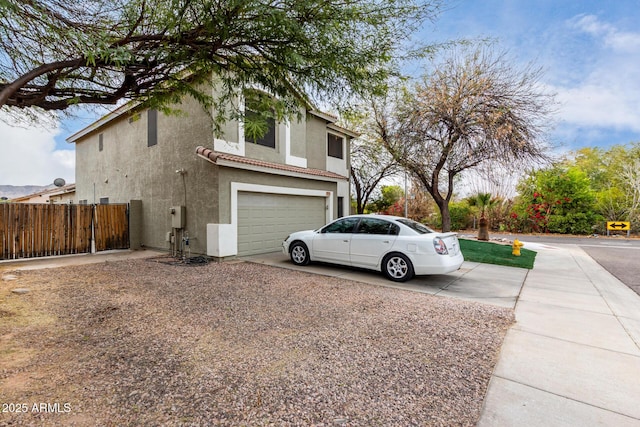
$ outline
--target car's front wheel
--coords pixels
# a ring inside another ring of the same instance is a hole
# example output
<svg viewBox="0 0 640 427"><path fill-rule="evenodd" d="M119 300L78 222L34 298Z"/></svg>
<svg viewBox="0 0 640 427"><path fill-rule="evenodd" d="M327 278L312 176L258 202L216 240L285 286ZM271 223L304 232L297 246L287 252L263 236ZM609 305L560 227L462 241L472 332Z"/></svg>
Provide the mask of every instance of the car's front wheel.
<svg viewBox="0 0 640 427"><path fill-rule="evenodd" d="M300 242L296 242L291 245L290 251L290 258L294 264L303 266L309 264L310 260L309 252L307 247L304 243Z"/></svg>
<svg viewBox="0 0 640 427"><path fill-rule="evenodd" d="M414 275L413 267L410 260L405 255L398 253L390 254L385 257L382 264L382 271L390 280L398 282L403 282L411 279Z"/></svg>

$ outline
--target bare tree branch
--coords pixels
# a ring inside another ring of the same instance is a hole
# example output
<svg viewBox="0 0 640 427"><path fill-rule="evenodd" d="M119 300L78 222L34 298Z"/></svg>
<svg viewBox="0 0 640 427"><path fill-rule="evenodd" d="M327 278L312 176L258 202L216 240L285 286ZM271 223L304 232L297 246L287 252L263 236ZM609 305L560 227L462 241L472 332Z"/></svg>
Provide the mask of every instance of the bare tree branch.
<svg viewBox="0 0 640 427"><path fill-rule="evenodd" d="M518 70L511 65L505 54L496 54L487 48L474 50L455 50L424 77L424 81L401 95L397 101L397 110L394 119L397 123L386 146L404 167L408 169L432 196L441 211L444 231L451 229L448 205L454 194L454 184L459 173L489 162L508 164L525 164L547 158L547 147L544 137L554 105L553 96L542 91L539 82L541 71L531 66Z"/></svg>

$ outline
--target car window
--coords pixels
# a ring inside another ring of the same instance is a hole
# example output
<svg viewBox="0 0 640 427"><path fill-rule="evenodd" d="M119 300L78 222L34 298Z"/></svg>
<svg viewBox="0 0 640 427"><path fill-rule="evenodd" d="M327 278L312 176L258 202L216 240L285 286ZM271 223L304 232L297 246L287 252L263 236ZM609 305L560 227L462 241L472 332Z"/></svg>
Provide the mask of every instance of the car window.
<svg viewBox="0 0 640 427"><path fill-rule="evenodd" d="M399 233L399 226L387 221L381 219L373 218L362 218L358 226L357 233L362 234L387 235L389 234L396 235Z"/></svg>
<svg viewBox="0 0 640 427"><path fill-rule="evenodd" d="M425 225L415 221L408 219L398 219L397 221L407 226L420 234L424 234L435 233L435 231L426 226Z"/></svg>
<svg viewBox="0 0 640 427"><path fill-rule="evenodd" d="M352 233L355 229L356 226L360 219L361 218L344 218L330 224L326 226L322 229L322 233Z"/></svg>

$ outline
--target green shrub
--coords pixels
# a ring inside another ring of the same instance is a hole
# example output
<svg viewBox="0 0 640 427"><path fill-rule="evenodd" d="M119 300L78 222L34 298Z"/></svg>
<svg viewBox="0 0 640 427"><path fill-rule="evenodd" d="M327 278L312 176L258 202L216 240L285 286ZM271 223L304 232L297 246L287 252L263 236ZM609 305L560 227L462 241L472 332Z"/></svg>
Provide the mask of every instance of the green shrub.
<svg viewBox="0 0 640 427"><path fill-rule="evenodd" d="M472 217L473 213L472 209L466 201L459 202L451 202L449 205L449 209L451 221L451 230L458 230L470 228L470 224L472 221ZM442 222L441 216L442 215L438 214L438 228L441 228Z"/></svg>

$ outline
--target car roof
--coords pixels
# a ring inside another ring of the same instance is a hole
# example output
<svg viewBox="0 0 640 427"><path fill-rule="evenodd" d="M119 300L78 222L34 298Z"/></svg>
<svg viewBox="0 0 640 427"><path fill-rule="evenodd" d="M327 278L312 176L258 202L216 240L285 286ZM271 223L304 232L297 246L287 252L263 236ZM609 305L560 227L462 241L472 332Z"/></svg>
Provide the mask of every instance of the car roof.
<svg viewBox="0 0 640 427"><path fill-rule="evenodd" d="M373 214L354 214L356 215L352 215L345 217L339 218L339 219L351 217L352 218L379 218L389 220L394 220L405 219L405 218L398 216L389 215Z"/></svg>

